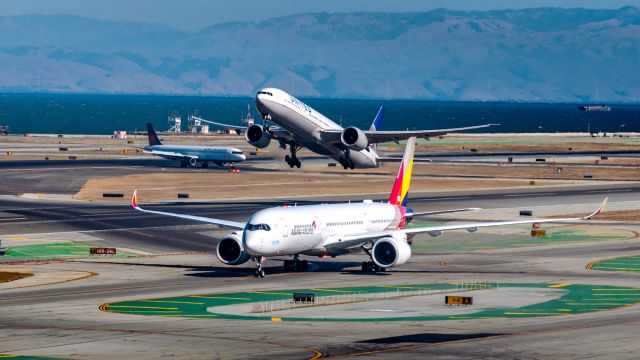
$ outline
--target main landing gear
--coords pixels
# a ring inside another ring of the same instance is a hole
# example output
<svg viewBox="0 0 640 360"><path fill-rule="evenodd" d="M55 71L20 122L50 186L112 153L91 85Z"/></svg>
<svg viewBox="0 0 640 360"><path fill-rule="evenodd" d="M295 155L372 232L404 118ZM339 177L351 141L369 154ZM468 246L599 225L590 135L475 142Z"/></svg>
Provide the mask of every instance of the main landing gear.
<svg viewBox="0 0 640 360"><path fill-rule="evenodd" d="M372 261L367 261L369 262L362 262L361 268L363 273L369 273L384 272L387 270L386 269L377 265ZM362 248L365 253L366 253L373 261L371 251L364 246Z"/></svg>
<svg viewBox="0 0 640 360"><path fill-rule="evenodd" d="M261 256L259 256L254 259L255 260L257 264L257 268L254 273L254 276L257 278L264 278L265 276L265 272L263 268L262 267L262 261L265 259Z"/></svg>
<svg viewBox="0 0 640 360"><path fill-rule="evenodd" d="M301 149L301 146L297 145L298 144L291 143L290 146L289 144L290 148L291 156L287 155L285 156L285 160L287 163L291 168L295 167L299 168L301 167L301 163L299 159L298 159L296 155L297 151Z"/></svg>
<svg viewBox="0 0 640 360"><path fill-rule="evenodd" d="M384 272L387 270L386 269L377 265L374 262L370 261L368 262L362 262L362 272L369 273Z"/></svg>
<svg viewBox="0 0 640 360"><path fill-rule="evenodd" d="M283 266L284 264L284 268L285 272L304 272L308 271L309 265L307 260L304 260L300 261L298 257L298 255L295 255L293 260L285 260Z"/></svg>
<svg viewBox="0 0 640 360"><path fill-rule="evenodd" d="M339 158L339 160L338 160L345 170L348 169L355 169L355 165L350 157L350 150L347 146L344 149L344 155Z"/></svg>

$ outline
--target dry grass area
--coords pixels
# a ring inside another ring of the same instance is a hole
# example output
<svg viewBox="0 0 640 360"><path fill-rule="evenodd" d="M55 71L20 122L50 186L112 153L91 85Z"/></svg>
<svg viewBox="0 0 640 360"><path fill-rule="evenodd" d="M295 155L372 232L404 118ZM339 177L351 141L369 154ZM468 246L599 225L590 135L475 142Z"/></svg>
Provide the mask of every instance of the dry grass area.
<svg viewBox="0 0 640 360"><path fill-rule="evenodd" d="M616 141L604 142L597 141L589 142L586 141L582 142L534 142L534 140L530 143L506 143L502 142L490 143L475 143L471 140L469 144L455 144L439 143L435 140L431 143L417 145L417 151L434 152L466 152L471 153L473 148L478 152L567 152L594 151L598 152L617 151L637 151L639 147L638 143L620 142ZM402 150L398 148L394 150Z"/></svg>
<svg viewBox="0 0 640 360"><path fill-rule="evenodd" d="M414 163L413 174L419 176L477 177L486 178L533 179L568 180L583 180L585 175L591 175L593 180L605 180L636 181L640 180L640 167L617 167L595 166L586 167L581 165L555 165L551 163L529 164L505 163L485 164L451 163L447 164L431 163ZM391 173L397 170L397 163L386 163L383 167L376 169L366 169L368 173ZM340 173L345 171L341 167L331 168L324 166L306 167L318 171Z"/></svg>
<svg viewBox="0 0 640 360"><path fill-rule="evenodd" d="M621 168L599 167L569 166L558 166L550 164L540 165L509 165L505 164L487 165L476 165L462 164L458 165L450 164L429 164L422 166L414 166L416 173L421 175L464 176L495 177L527 179L573 179L577 180L584 179L584 175L591 175L594 180L623 180L636 181L640 179L640 168ZM559 173L559 168L562 168Z"/></svg>
<svg viewBox="0 0 640 360"><path fill-rule="evenodd" d="M388 193L395 178L391 173L348 173L344 171L336 173L316 173L302 172L298 173L264 172L218 173L206 172L180 173L163 173L95 178L88 181L73 198L84 200L94 200L120 202L127 202L134 189L138 189L142 201L163 201L176 199L178 193L189 193L191 199L220 199L254 197L287 197L311 195L344 195L370 193ZM520 180L470 179L436 178L421 176L413 176L412 191L455 190L525 186L529 186L529 181ZM126 198L103 198L102 193L123 193Z"/></svg>
<svg viewBox="0 0 640 360"><path fill-rule="evenodd" d="M13 281L28 277L34 275L31 273L26 273L6 272L1 272L0 270L0 283Z"/></svg>

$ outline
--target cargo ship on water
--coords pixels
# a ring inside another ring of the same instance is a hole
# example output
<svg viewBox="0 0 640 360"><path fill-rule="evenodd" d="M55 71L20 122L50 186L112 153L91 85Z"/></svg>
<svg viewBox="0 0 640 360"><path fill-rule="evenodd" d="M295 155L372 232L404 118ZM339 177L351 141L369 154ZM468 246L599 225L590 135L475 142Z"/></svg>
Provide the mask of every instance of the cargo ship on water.
<svg viewBox="0 0 640 360"><path fill-rule="evenodd" d="M611 111L611 107L608 105L583 105L585 106L580 106L577 108L581 111L602 111L607 112Z"/></svg>

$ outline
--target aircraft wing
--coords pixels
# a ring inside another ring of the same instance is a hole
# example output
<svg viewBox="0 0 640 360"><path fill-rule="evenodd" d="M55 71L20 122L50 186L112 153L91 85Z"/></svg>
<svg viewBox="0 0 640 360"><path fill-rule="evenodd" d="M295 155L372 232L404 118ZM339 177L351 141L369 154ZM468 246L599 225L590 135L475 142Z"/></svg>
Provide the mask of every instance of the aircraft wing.
<svg viewBox="0 0 640 360"><path fill-rule="evenodd" d="M138 206L137 199L137 190L133 192L132 203L132 207L136 210L147 213L169 216L174 217L207 223L217 225L221 227L227 227L237 229L244 229L246 224L242 223L219 219L196 216L166 212L159 211L155 211L143 209Z"/></svg>
<svg viewBox="0 0 640 360"><path fill-rule="evenodd" d="M572 218L537 219L494 222L486 222L446 225L431 226L415 228L387 230L375 233L368 233L355 235L351 235L340 238L338 242L331 243L326 245L327 248L337 248L346 249L377 241L379 239L397 234L398 232L409 235L413 235L423 233L427 233L436 236L445 231L465 229L470 232L476 232L479 228L486 227L540 223L547 223L568 222L589 220L598 214L602 212L606 204L607 200L606 198L594 212L584 217Z"/></svg>
<svg viewBox="0 0 640 360"><path fill-rule="evenodd" d="M392 141L396 142L407 139L410 137L421 137L426 138L443 135L450 133L454 133L497 126L499 124L483 124L485 125L480 125L465 127L444 129L426 130L393 131L376 131L372 132L368 131L363 132L365 133L370 144Z"/></svg>
<svg viewBox="0 0 640 360"><path fill-rule="evenodd" d="M420 212L406 213L405 215L406 217L425 216L443 214L460 212L473 211L481 210L481 208L462 208L458 209L454 209L442 210L434 211Z"/></svg>
<svg viewBox="0 0 640 360"><path fill-rule="evenodd" d="M148 153L164 157L177 158L193 158L197 159L200 157L193 155L185 155L181 153L167 151L153 150L145 150L144 153Z"/></svg>
<svg viewBox="0 0 640 360"><path fill-rule="evenodd" d="M363 131L368 140L369 144L374 144L391 141L398 142L407 139L411 137L426 138L465 131L486 128L499 125L500 124L484 124L474 126L455 128L428 130L389 131ZM322 139L331 143L337 143L341 141L340 138L343 130L323 130L321 134Z"/></svg>

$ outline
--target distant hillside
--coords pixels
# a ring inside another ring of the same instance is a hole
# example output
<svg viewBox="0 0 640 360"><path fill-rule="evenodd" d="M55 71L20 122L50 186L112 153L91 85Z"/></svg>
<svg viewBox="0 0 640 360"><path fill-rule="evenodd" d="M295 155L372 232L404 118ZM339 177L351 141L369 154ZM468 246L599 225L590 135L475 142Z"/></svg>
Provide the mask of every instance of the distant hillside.
<svg viewBox="0 0 640 360"><path fill-rule="evenodd" d="M281 87L297 95L357 98L392 98L458 100L578 101L640 101L640 10L632 6L615 10L599 10L547 8L482 12L451 11L442 9L424 13L315 13L276 18L258 22L237 22L221 24L191 33L156 24L106 21L64 15L50 16L36 15L0 17L0 92L49 92L247 95L264 86Z"/></svg>

